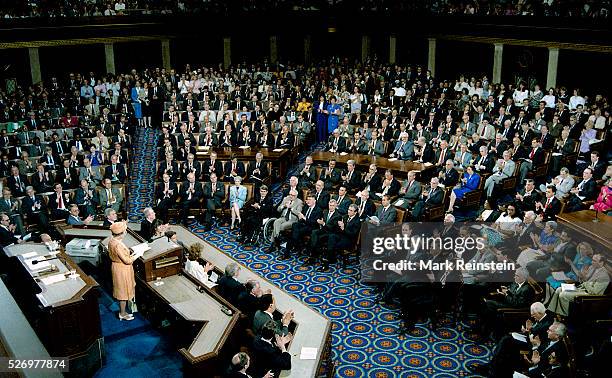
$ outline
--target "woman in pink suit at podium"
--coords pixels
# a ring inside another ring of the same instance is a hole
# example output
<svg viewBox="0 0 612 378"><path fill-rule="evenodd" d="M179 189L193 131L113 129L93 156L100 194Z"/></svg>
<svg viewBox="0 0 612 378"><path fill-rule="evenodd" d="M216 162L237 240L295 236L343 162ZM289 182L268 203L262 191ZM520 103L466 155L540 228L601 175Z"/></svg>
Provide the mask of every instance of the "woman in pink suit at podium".
<svg viewBox="0 0 612 378"><path fill-rule="evenodd" d="M127 222L116 222L110 226L112 236L108 246L109 254L112 264L113 297L119 301L120 309L118 316L120 320L125 320L129 321L134 319L133 315L126 312L126 305L128 300L132 300L135 296L135 283L134 272L132 264L136 257L132 257L128 248L122 241L126 233L127 227Z"/></svg>

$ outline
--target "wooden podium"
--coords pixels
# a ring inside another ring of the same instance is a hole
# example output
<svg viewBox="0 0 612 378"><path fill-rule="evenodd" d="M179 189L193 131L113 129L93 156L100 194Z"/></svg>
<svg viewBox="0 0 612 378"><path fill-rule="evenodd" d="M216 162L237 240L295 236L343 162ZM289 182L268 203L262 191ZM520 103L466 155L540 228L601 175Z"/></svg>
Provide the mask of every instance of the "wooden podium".
<svg viewBox="0 0 612 378"><path fill-rule="evenodd" d="M9 260L9 272L7 284L16 301L50 355L54 357L69 357L71 366L70 371L78 374L91 375L102 365L101 357L102 341L98 300L98 283L80 269L63 251L53 256L44 244L27 243L7 247L3 249Z"/></svg>

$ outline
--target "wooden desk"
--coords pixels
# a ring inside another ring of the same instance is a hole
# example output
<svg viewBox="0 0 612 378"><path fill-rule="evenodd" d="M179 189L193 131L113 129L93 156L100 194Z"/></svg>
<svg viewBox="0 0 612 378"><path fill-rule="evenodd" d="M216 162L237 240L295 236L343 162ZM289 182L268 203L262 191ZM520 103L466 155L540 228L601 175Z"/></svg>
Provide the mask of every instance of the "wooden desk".
<svg viewBox="0 0 612 378"><path fill-rule="evenodd" d="M4 357L19 358L30 358L43 359L51 357L43 345L2 280L0 280L0 356ZM3 373L0 375L9 377L44 378L60 378L64 376L58 371L27 369L17 374Z"/></svg>
<svg viewBox="0 0 612 378"><path fill-rule="evenodd" d="M102 364L100 351L102 338L98 302L98 283L84 272L65 253L59 253L55 258L47 257L49 252L46 246L40 243L27 243L27 251L20 245L5 247L5 252L10 258L11 291L17 301L51 356L64 356L70 359L71 371L78 372L82 375L92 375ZM42 276L45 262L56 267L56 272ZM68 278L65 274L74 269L79 276L75 278ZM27 262L34 258L38 260L43 259L51 259L34 265ZM61 278L56 282L44 282L52 276Z"/></svg>
<svg viewBox="0 0 612 378"><path fill-rule="evenodd" d="M308 377L317 377L324 359L331 359L330 342L330 335L331 321L327 318L301 301L260 276L243 265L238 263L241 267L240 273L237 279L241 282L245 282L249 279L255 279L260 282L262 290L270 289L274 297L278 311L284 313L291 308L295 313L295 322L297 326L294 332L294 338L287 351L292 355L292 369L281 373L280 377L293 377L297 378ZM214 246L203 240L182 226L171 226L170 229L177 232L178 239L188 246L195 243L203 244L204 248L201 258L211 263L223 270L228 264L236 261L232 258ZM299 356L302 347L318 347L317 360L300 360Z"/></svg>
<svg viewBox="0 0 612 378"><path fill-rule="evenodd" d="M232 155L236 156L239 161L255 161L255 157L258 152L263 153L263 161L271 161L273 168L279 169L279 175L281 178L285 178L289 164L293 158L292 151L285 149L280 149L280 151L270 148L250 148L244 149L237 147L230 147L206 149L203 147L197 147L196 158L198 160L205 160L209 159L211 151L217 152L217 160L230 160Z"/></svg>
<svg viewBox="0 0 612 378"><path fill-rule="evenodd" d="M356 167L362 171L367 172L370 164L376 164L380 174L385 170L389 169L396 175L398 180L403 180L408 171L415 171L417 175L417 179L422 182L428 183L428 181L435 171L435 166L409 161L396 160L392 161L386 158L360 154L345 154L345 155L329 152L317 151L309 155L313 158L313 162L325 165L326 167L329 160L334 159L339 163L344 166L348 160L354 160L356 163Z"/></svg>
<svg viewBox="0 0 612 378"><path fill-rule="evenodd" d="M595 210L582 210L575 212L558 214L557 218L561 223L595 241L608 249L608 253L612 252L612 217L601 213L598 216L599 222L592 222L595 217Z"/></svg>

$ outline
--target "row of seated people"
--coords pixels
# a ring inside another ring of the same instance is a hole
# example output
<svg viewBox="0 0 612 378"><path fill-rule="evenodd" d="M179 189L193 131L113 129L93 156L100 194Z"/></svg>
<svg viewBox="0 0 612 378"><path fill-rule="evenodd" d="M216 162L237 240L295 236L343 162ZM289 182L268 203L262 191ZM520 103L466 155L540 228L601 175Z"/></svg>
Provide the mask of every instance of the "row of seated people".
<svg viewBox="0 0 612 378"><path fill-rule="evenodd" d="M126 187L121 184L115 185L107 178L102 180L102 187L90 186L88 181L83 179L77 189L65 189L61 183L53 184L52 192L39 193L31 186L26 186L23 195L19 197L14 196L10 188L5 186L2 190L2 198L0 202L0 211L8 216L12 225L14 225L12 232L16 235L25 235L29 228L35 226L43 232L50 232L50 221L57 220L64 220L71 224L79 224L88 223L95 217L104 213L107 209L111 209L118 213L125 212L125 201ZM76 213L71 209L75 204ZM81 215L86 221L79 218Z"/></svg>
<svg viewBox="0 0 612 378"><path fill-rule="evenodd" d="M225 161L217 158L218 154L212 150L209 158L201 162L195 159L194 154L190 153L186 155L186 159L175 159L172 153L166 154L164 160L157 163L157 180L161 181L164 174L168 175L171 182L175 182L179 180L186 180L188 173L194 173L196 179L202 179L206 180L210 174L215 173L218 179L222 181L233 182L234 177L239 176L252 183L269 183L271 172L271 162L265 162L263 153L257 152L254 160L246 163L241 161L233 154L230 161Z"/></svg>
<svg viewBox="0 0 612 378"><path fill-rule="evenodd" d="M108 179L114 184L126 184L127 170L124 164L119 163L120 155L112 155L107 165L93 165L89 157L84 157L78 154L70 156L75 159L65 159L56 166L50 150L49 153L33 164L30 160L8 161L4 160L2 164L6 163L8 175L2 179L3 187L9 188L16 197L24 196L26 186L32 185L38 193L49 193L55 183L61 183L67 189L76 189L84 179L93 188L101 184L103 179Z"/></svg>
<svg viewBox="0 0 612 378"><path fill-rule="evenodd" d="M379 128L369 128L366 121L363 127L352 127L346 121L329 137L324 150L340 153L347 152L389 157L404 160L411 160L440 165L447 159L455 159L459 166L474 164L479 157L482 147L486 147L487 153L483 160L484 171L491 173L495 165L495 159L500 159L504 151L510 150L512 160L516 162L522 160L526 163L523 169L519 171L523 177L537 166L550 163L552 167L549 176L557 174L561 163L566 162L574 164L580 158L581 162L580 166L590 165L588 161L594 138L583 136L593 130L593 123L588 120L578 137L572 137L572 130L570 126L563 127L556 139L549 133L548 126L542 125L537 131L525 123L521 132L515 132L508 120L502 128L497 130L484 119L478 127L468 121L465 115L466 123L459 124L452 122L440 125L436 131L429 129L419 122L408 127L402 123L398 127L388 126L386 120L382 121L383 126ZM605 161L594 162L599 178L605 169Z"/></svg>
<svg viewBox="0 0 612 378"><path fill-rule="evenodd" d="M119 163L126 163L128 160L128 149L132 147L128 137L121 131L119 135L114 137L111 141L98 130L96 137L90 138L81 138L79 134L70 140L60 140L59 135L54 132L50 140L41 143L39 137L34 137L31 143L23 142L19 140L13 142L11 136L8 135L0 136L0 144L4 145L1 150L1 154L9 160L28 160L30 157L38 161L46 163L52 166L59 163L63 157L69 158L74 161L81 161L84 155L90 155L94 165L99 165L109 161L109 157L115 154L119 155ZM66 138L68 134L64 134ZM47 153L50 149L51 153ZM50 156L48 159L46 155Z"/></svg>
<svg viewBox="0 0 612 378"><path fill-rule="evenodd" d="M490 364L469 367L486 376L511 376L513 371L519 371L531 377L540 376L551 368L569 368L567 354L558 355L559 359L550 362L533 351L545 352L566 333L543 337L556 316L573 325L584 322L584 314L572 309L572 303L581 298L590 297L596 300L609 291L610 267L605 255L595 253L585 237L568 229L559 231L555 222L541 222L532 210L522 214L518 204L509 204L504 210L492 213L486 226L474 228L467 224L455 224L452 215L447 215L443 224L404 224L389 234L420 235L423 231L428 235L457 238L484 237L484 248L466 246L461 250L445 250L435 246L428 250L421 247L407 255L400 253L397 258L405 258L418 264L419 260L446 261L464 260L475 265L461 272L438 270L416 272L400 276L390 271L387 278L374 281L389 283L375 285L385 306L399 309L405 326L399 333L410 331L416 322L430 316L434 323L440 312L474 314L479 319L471 329L482 337L489 337L498 343ZM539 302L531 307L533 320L528 320L518 333L523 335L510 335L506 322L509 316L525 313L534 300ZM486 263L510 262L515 264L516 269L506 271L486 266ZM573 343L585 354L594 343L586 337ZM574 282L575 290L562 290L560 285ZM541 325L541 334L529 335L533 326L536 331ZM604 310L596 316L605 317L608 311ZM520 350L529 351L524 359ZM501 286L495 282L511 282ZM542 319L549 324L539 324Z"/></svg>
<svg viewBox="0 0 612 378"><path fill-rule="evenodd" d="M231 147L236 147L249 148L253 147L266 148L278 148L291 149L302 144L305 139L309 134L303 134L299 135L291 132L288 127L284 127L279 133L271 133L267 127L258 132L248 130L246 125L241 131L236 132L231 130L229 125L224 132L217 134L208 129L204 132L198 134L190 133L185 126L181 126L181 131L175 135L170 133L166 126L162 130L162 134L158 142L158 147L160 150L160 156L169 152L179 153L183 156L189 152L194 153L198 148Z"/></svg>
<svg viewBox="0 0 612 378"><path fill-rule="evenodd" d="M282 314L277 311L274 298L269 290L264 292L257 280L249 280L243 283L237 280L240 274L240 266L235 263L229 263L224 269L224 273L217 281L217 285L214 289L225 299L240 310L242 314L241 318L247 329L246 336L241 343L241 347L245 347L253 358L242 367L255 377L269 377L278 376L282 370L290 370L292 357L287 351L287 346L294 336L290 332L295 315L291 309ZM197 244L190 246L185 266L185 272L200 282L205 283L210 280L209 276L215 267L211 264L201 259L201 245Z"/></svg>

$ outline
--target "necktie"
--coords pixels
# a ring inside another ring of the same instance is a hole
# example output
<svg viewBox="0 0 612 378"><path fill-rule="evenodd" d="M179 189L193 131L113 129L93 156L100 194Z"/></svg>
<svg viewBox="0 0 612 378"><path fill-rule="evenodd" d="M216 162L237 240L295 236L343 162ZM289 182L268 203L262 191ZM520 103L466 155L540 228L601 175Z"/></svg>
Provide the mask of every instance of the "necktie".
<svg viewBox="0 0 612 378"><path fill-rule="evenodd" d="M535 154L536 149L533 149L530 154L530 159L532 160Z"/></svg>
<svg viewBox="0 0 612 378"><path fill-rule="evenodd" d="M310 216L312 209L312 207L309 207L306 213L306 216L305 217L307 221Z"/></svg>
<svg viewBox="0 0 612 378"><path fill-rule="evenodd" d="M6 203L9 208L11 207L11 204L10 199L6 199Z"/></svg>
<svg viewBox="0 0 612 378"><path fill-rule="evenodd" d="M107 205L110 206L112 201L112 193L110 189L106 189L107 195Z"/></svg>
<svg viewBox="0 0 612 378"><path fill-rule="evenodd" d="M289 206L286 210L285 219L288 221L290 217L290 211L291 211L290 209L292 205L293 201L291 201L289 202Z"/></svg>
<svg viewBox="0 0 612 378"><path fill-rule="evenodd" d="M62 209L64 208L63 197L61 192L59 195L58 193L58 209Z"/></svg>
<svg viewBox="0 0 612 378"><path fill-rule="evenodd" d="M329 212L327 218L326 223L329 222L330 219L333 214L333 212Z"/></svg>
<svg viewBox="0 0 612 378"><path fill-rule="evenodd" d="M363 213L365 207L365 203L366 203L363 199L360 205L359 213L360 217Z"/></svg>

